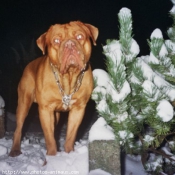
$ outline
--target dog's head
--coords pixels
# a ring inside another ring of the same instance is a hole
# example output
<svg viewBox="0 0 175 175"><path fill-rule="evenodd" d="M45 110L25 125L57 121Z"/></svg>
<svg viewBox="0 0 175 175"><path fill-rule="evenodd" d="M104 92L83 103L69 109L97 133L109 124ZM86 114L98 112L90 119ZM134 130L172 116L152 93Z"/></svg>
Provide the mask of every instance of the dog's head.
<svg viewBox="0 0 175 175"><path fill-rule="evenodd" d="M66 24L58 24L51 26L47 32L43 34L37 39L37 43L38 47L42 50L43 54L47 53L50 60L53 64L57 65L57 66L62 74L66 73L69 69L70 67L77 68L81 70L84 68L90 57L91 51L91 46L90 37L94 45L96 45L96 40L98 36L98 29L92 25L83 23L78 21L74 21Z"/></svg>

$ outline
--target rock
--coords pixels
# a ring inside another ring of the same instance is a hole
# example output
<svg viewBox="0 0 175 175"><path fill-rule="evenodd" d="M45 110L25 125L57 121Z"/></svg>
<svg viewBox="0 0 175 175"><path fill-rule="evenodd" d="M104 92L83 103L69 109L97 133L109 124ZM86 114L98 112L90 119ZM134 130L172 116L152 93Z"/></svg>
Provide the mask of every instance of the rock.
<svg viewBox="0 0 175 175"><path fill-rule="evenodd" d="M89 143L89 170L100 169L104 170L104 171L108 172L113 175L121 175L121 171L120 156L120 147L118 143L114 140L96 140L94 141Z"/></svg>

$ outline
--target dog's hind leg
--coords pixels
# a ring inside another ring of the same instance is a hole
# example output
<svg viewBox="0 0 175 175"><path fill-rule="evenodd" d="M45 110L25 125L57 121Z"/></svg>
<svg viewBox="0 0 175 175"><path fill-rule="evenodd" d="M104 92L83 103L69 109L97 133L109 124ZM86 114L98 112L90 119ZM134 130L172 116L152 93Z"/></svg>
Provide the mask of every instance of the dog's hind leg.
<svg viewBox="0 0 175 175"><path fill-rule="evenodd" d="M60 117L60 113L56 111L55 111L54 115L55 113L55 125L57 125L59 121Z"/></svg>
<svg viewBox="0 0 175 175"><path fill-rule="evenodd" d="M16 112L16 129L14 133L12 149L11 147L11 153L10 151L9 156L13 157L17 156L21 154L20 146L22 131L23 126L25 119L28 114L29 108L30 108L33 101L33 97L32 92L29 92L30 89L28 87L28 92L23 91L19 85L18 90L18 104Z"/></svg>

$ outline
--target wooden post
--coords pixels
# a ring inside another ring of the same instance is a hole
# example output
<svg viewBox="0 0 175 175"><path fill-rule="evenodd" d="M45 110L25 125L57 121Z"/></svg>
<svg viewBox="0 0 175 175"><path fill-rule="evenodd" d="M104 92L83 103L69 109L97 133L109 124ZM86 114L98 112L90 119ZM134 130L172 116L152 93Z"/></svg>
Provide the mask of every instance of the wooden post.
<svg viewBox="0 0 175 175"><path fill-rule="evenodd" d="M5 126L4 119L4 111L5 103L2 97L0 95L0 138L3 138L5 134L5 129L4 124Z"/></svg>
<svg viewBox="0 0 175 175"><path fill-rule="evenodd" d="M118 143L114 140L96 140L94 141L89 143L89 170L100 169L101 169L112 174L113 175L121 175L121 171L120 156L120 147Z"/></svg>
<svg viewBox="0 0 175 175"><path fill-rule="evenodd" d="M0 138L3 138L5 134L4 120L4 115L1 115L0 118Z"/></svg>

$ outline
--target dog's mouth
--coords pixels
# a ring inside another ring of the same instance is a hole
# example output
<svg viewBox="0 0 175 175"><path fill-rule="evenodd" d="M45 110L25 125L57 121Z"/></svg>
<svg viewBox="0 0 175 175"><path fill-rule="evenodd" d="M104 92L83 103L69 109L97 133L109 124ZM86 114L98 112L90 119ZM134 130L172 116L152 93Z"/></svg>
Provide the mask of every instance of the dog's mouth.
<svg viewBox="0 0 175 175"><path fill-rule="evenodd" d="M63 74L67 72L70 67L75 67L81 70L84 68L84 54L76 47L75 43L69 40L70 41L66 42L63 50L63 55L61 60L62 60L60 71Z"/></svg>

